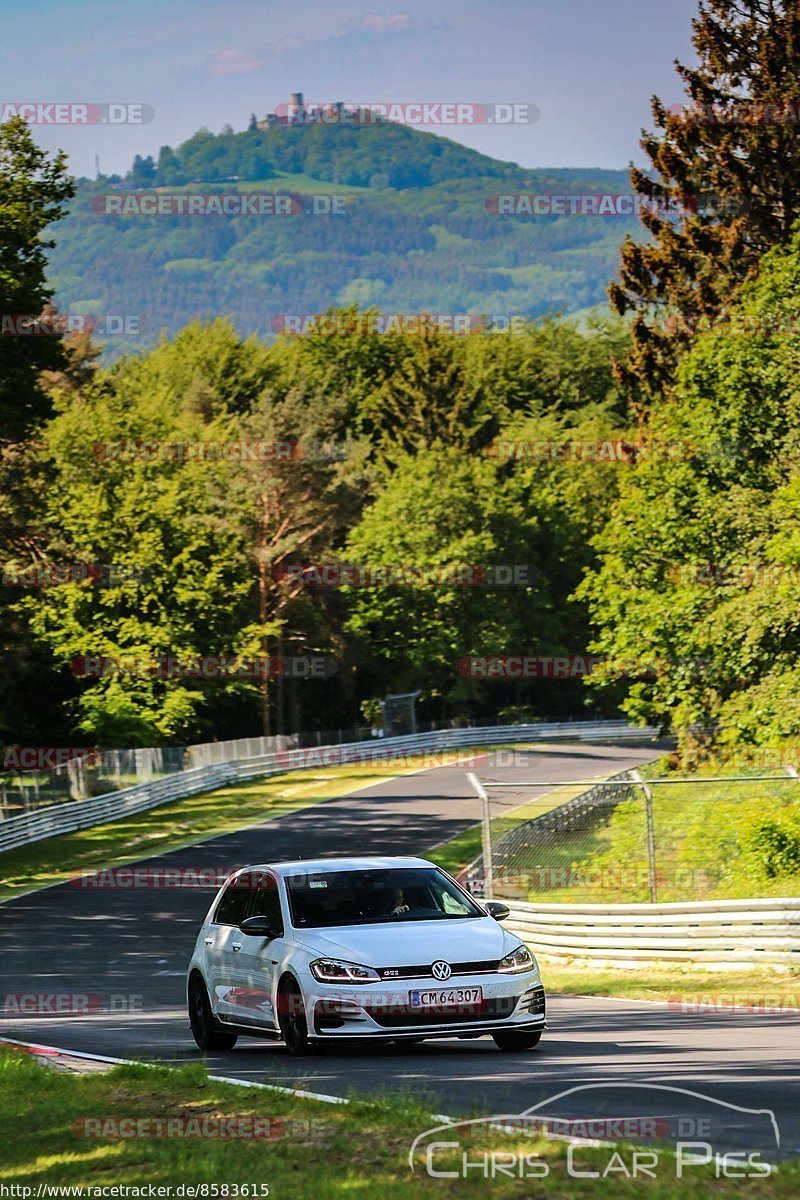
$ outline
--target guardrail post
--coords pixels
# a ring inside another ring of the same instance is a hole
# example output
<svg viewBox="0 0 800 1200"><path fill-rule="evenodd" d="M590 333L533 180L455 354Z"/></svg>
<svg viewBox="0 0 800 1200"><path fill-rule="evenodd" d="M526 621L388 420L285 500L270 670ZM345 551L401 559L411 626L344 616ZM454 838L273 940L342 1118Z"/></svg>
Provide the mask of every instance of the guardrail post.
<svg viewBox="0 0 800 1200"><path fill-rule="evenodd" d="M642 789L645 796L645 806L647 829L648 865L650 903L657 903L656 864L655 838L652 801L652 791L644 781L639 771L635 769L630 772L632 778Z"/></svg>
<svg viewBox="0 0 800 1200"><path fill-rule="evenodd" d="M488 899L493 899L493 871L491 833L491 821L489 795L478 779L473 773L468 773L467 778L482 801L482 839L484 882L484 896Z"/></svg>

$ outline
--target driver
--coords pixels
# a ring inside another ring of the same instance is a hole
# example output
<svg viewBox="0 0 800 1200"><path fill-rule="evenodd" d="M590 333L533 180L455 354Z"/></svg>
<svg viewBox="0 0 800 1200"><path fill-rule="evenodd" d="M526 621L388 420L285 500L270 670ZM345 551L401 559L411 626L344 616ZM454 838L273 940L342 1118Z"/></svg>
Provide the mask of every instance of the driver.
<svg viewBox="0 0 800 1200"><path fill-rule="evenodd" d="M385 911L387 915L402 915L409 912L409 907L405 900L404 894L402 888L392 888L385 900Z"/></svg>

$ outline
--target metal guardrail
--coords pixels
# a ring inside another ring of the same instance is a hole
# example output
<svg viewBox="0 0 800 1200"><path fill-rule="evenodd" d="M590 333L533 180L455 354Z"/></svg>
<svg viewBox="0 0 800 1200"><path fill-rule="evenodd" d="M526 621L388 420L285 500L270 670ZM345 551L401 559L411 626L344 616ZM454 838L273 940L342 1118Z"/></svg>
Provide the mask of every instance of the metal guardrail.
<svg viewBox="0 0 800 1200"><path fill-rule="evenodd" d="M562 964L587 962L596 967L631 967L663 962L685 962L701 969L719 969L746 966L788 967L800 965L800 898L774 898L653 904L537 904L512 901L506 927L516 932L539 957Z"/></svg>
<svg viewBox="0 0 800 1200"><path fill-rule="evenodd" d="M585 741L656 737L659 731L655 728L631 726L622 721L595 721L485 727L446 730L388 739L308 749L285 750L199 767L93 798L50 806L0 822L0 852L64 833L68 833L123 818L127 815L248 779L325 766L389 760L408 755L472 747L562 739Z"/></svg>
<svg viewBox="0 0 800 1200"><path fill-rule="evenodd" d="M535 844L540 844L542 833L561 835L585 826L589 815L605 816L620 803L636 795L636 789L632 782L631 787L619 786L630 780L630 773L626 771L613 775L569 800L528 821L501 837L492 847L493 864L495 871L513 867L519 858L520 854Z"/></svg>
<svg viewBox="0 0 800 1200"><path fill-rule="evenodd" d="M0 820L29 813L37 809L103 795L129 787L150 782L193 765L201 765L202 759L195 763L184 762L184 749L176 747L117 749L118 750L75 749L69 761L57 766L25 767L0 766ZM10 748L4 760L14 760L14 749Z"/></svg>

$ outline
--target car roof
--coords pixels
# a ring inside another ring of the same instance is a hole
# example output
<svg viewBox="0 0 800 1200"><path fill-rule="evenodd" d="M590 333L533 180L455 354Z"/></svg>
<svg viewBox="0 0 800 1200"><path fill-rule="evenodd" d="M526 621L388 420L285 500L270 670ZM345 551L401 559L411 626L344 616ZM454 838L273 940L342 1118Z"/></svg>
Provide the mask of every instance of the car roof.
<svg viewBox="0 0 800 1200"><path fill-rule="evenodd" d="M271 863L254 864L243 869L247 871L267 870L284 877L296 874L316 872L353 871L398 868L409 868L430 867L435 865L427 860L416 857L386 856L310 859L300 859Z"/></svg>

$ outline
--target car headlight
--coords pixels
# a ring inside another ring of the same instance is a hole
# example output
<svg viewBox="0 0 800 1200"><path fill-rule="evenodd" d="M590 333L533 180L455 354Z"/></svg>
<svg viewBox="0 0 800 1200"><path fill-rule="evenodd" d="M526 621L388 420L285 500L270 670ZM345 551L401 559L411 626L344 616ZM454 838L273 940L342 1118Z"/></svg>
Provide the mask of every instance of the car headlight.
<svg viewBox="0 0 800 1200"><path fill-rule="evenodd" d="M380 982L380 977L374 969L362 965L339 960L327 959L317 959L310 964L310 969L315 978L319 981L327 983L361 983Z"/></svg>
<svg viewBox="0 0 800 1200"><path fill-rule="evenodd" d="M535 957L531 953L526 946L520 945L516 950L502 959L499 964L498 971L506 973L518 973L531 970L536 969L537 965Z"/></svg>

